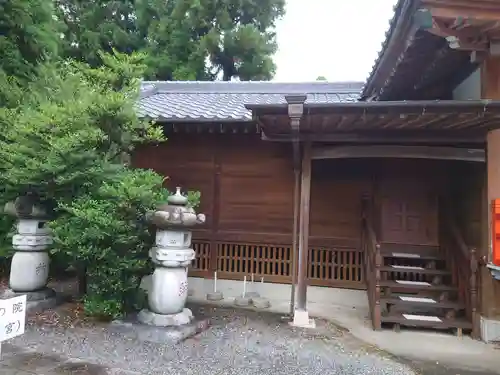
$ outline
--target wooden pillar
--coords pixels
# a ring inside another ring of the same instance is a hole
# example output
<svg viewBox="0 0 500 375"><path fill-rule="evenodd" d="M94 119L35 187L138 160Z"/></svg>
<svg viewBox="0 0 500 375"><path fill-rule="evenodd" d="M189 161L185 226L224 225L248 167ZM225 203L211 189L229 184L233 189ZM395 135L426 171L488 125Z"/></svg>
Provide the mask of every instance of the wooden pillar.
<svg viewBox="0 0 500 375"><path fill-rule="evenodd" d="M486 158L487 163L486 190L483 216L484 218L484 228L483 243L479 252L478 256L482 259L488 260L491 253L491 217L490 204L492 199L500 198L500 130L494 130L487 133ZM482 318L481 331L481 335L484 340L489 341L493 333L500 329L500 281L494 279L487 267L481 267L480 276L479 292L480 302L480 310ZM483 99L500 100L500 56L488 56L483 62L481 68L481 94Z"/></svg>
<svg viewBox="0 0 500 375"><path fill-rule="evenodd" d="M302 155L301 171L299 225L299 245L298 264L297 301L293 324L297 326L306 327L314 327L314 321L310 319L307 310L307 268L308 264L309 232L310 202L311 176L311 144L308 142L304 144Z"/></svg>
<svg viewBox="0 0 500 375"><path fill-rule="evenodd" d="M300 165L294 165L294 190L293 203L294 209L293 228L292 233L293 237L292 242L292 252L291 256L292 266L292 282L291 287L290 310L290 316L294 316L295 302L295 298L297 278L297 266L298 244L299 222L300 198L301 176Z"/></svg>
<svg viewBox="0 0 500 375"><path fill-rule="evenodd" d="M489 132L487 136L487 208L486 213L487 217L485 223L488 235L482 250L478 256L489 259L492 250L491 247L491 200L500 198L500 129ZM488 269L484 269L481 273L481 288L480 292L481 300L481 312L484 317L500 320L500 281L494 279Z"/></svg>
<svg viewBox="0 0 500 375"><path fill-rule="evenodd" d="M221 141L219 136L215 138L214 161L213 189L212 204L212 219L211 217L212 226L210 236L210 249L209 274L205 278L213 278L215 270L217 272L217 264L218 260L216 234L217 236L220 217L220 179L221 175L220 154Z"/></svg>

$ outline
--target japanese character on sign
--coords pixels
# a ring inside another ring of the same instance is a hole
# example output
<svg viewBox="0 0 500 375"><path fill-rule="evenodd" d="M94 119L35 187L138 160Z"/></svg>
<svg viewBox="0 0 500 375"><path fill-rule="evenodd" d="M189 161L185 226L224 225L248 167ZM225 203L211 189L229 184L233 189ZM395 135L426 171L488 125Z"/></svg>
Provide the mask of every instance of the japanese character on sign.
<svg viewBox="0 0 500 375"><path fill-rule="evenodd" d="M18 302L13 304L13 312L14 314L18 313L22 313L24 311L23 307L23 303L22 302Z"/></svg>
<svg viewBox="0 0 500 375"><path fill-rule="evenodd" d="M9 322L5 327L5 334L7 335L11 335L13 332L14 334L14 328L17 324L16 334L19 331L20 327L20 321L17 321L13 322Z"/></svg>

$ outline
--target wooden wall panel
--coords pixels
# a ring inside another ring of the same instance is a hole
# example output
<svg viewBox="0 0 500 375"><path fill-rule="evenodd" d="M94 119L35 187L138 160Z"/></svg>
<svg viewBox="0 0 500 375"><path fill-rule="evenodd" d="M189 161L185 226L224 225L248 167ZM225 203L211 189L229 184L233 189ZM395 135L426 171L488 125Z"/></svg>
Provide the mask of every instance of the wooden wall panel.
<svg viewBox="0 0 500 375"><path fill-rule="evenodd" d="M165 185L168 189L173 191L176 186L180 186L183 191L196 190L201 192L201 203L198 210L207 215L207 221L203 229L208 229L213 225L212 221L214 186L214 163L215 137L211 135L195 136L197 135L171 135L165 143L153 146L141 146L135 152L132 161L133 165L140 168L151 169L167 177Z"/></svg>
<svg viewBox="0 0 500 375"><path fill-rule="evenodd" d="M452 192L459 225L466 242L470 246L476 247L478 258L486 257L487 260L489 253L489 242L488 225L489 205L486 196L486 166L474 163L461 163L454 166L452 180L454 182ZM500 318L500 288L497 281L495 281L486 267L480 267L479 272L479 286L478 288L480 313L489 318Z"/></svg>
<svg viewBox="0 0 500 375"><path fill-rule="evenodd" d="M319 160L313 162L313 170L311 190L311 209L310 232L312 237L353 240L353 244L359 240L360 232L361 200L363 195L371 192L370 172L363 160Z"/></svg>
<svg viewBox="0 0 500 375"><path fill-rule="evenodd" d="M259 136L236 137L226 136L222 141L224 146L220 150L220 214L219 228L220 232L231 231L266 233L291 234L293 222L293 176L291 147L287 144L280 144L262 141Z"/></svg>
<svg viewBox="0 0 500 375"><path fill-rule="evenodd" d="M454 203L459 213L458 221L467 244L474 247L481 248L483 240L483 225L485 221L483 217L483 195L485 179L485 165L477 163L464 163L458 163L455 169L455 179L454 190L456 190Z"/></svg>
<svg viewBox="0 0 500 375"><path fill-rule="evenodd" d="M194 246L197 256L190 271L191 275L210 277L216 269L220 278L239 279L251 273L272 282L292 282L291 252L293 217L293 196L294 180L291 145L261 141L260 135L207 135L199 136L189 135L172 135L166 143L158 146L144 146L137 149L133 158L133 164L138 167L152 169L168 177L165 185L171 189L181 185L184 190L201 190L201 211L207 214L207 224L205 228L194 232ZM317 161L313 162L311 214L310 264L307 271L309 285L319 285L356 288L364 288L362 260L359 245L361 196L370 190L371 179L362 160L345 161Z"/></svg>

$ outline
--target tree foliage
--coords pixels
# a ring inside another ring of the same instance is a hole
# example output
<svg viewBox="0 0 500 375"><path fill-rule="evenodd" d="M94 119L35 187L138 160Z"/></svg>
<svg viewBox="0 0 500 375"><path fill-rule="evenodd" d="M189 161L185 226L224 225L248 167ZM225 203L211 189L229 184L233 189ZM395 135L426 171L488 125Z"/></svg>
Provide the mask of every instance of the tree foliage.
<svg viewBox="0 0 500 375"><path fill-rule="evenodd" d="M284 0L123 0L119 1L103 0L58 0L59 18L65 25L64 51L66 56L87 62L93 66L97 66L102 62L96 51L111 51L113 48L121 52L145 51L147 55L147 78L162 80L208 80L220 78L228 81L234 77L244 80L271 79L276 68L271 58L276 50L275 22L284 14Z"/></svg>
<svg viewBox="0 0 500 375"><path fill-rule="evenodd" d="M271 58L277 49L276 36L274 30L276 20L284 14L284 0L248 0L244 1L225 0L221 1L210 1L208 6L199 5L191 18L201 20L204 32L202 36L202 44L206 50L211 62L211 72L216 75L222 73L223 80L229 80L235 76L243 80L266 80L271 79L275 72L275 65Z"/></svg>
<svg viewBox="0 0 500 375"><path fill-rule="evenodd" d="M57 57L59 44L58 23L53 18L53 6L50 1L40 0L0 0L0 49L1 53L0 62L0 107L15 106L21 98L21 93L17 86L30 80L36 72L36 67L40 61L46 61Z"/></svg>
<svg viewBox="0 0 500 375"><path fill-rule="evenodd" d="M131 151L135 143L142 140L160 138L162 133L150 124L138 120L134 108L134 102L138 92L138 72L137 63L144 58L139 55L117 55L113 56L101 54L105 65L94 70L84 64L70 61L40 67L39 79L29 85L22 105L0 115L0 185L3 189L2 200L11 200L21 194L33 195L42 202L52 206L64 199L70 200L77 193L91 189L103 180L103 176L111 174L122 153Z"/></svg>
<svg viewBox="0 0 500 375"><path fill-rule="evenodd" d="M151 124L141 122L136 116L134 105L139 90L138 79L142 74L144 55L127 55L116 52L112 55L101 53L104 66L93 68L81 62L67 61L39 66L38 78L27 86L22 105L0 112L0 184L2 191L0 204L20 196L29 195L55 212L51 225L55 238L54 253L77 267L84 265L88 271L88 292L84 299L87 312L94 315L115 317L131 307L133 294L131 290L139 286L138 275L148 271L146 259L152 236L147 231L144 215L165 198L166 191L162 187L163 178L153 172L130 168L122 163L122 154L129 154L137 143L164 141L161 129Z"/></svg>
<svg viewBox="0 0 500 375"><path fill-rule="evenodd" d="M0 4L0 50L2 54L0 61L0 68L6 75L27 78L31 76L37 63L41 60L48 59L57 55L59 39L57 32L57 24L53 17L53 5L50 1L38 0L12 0L8 1L2 0Z"/></svg>

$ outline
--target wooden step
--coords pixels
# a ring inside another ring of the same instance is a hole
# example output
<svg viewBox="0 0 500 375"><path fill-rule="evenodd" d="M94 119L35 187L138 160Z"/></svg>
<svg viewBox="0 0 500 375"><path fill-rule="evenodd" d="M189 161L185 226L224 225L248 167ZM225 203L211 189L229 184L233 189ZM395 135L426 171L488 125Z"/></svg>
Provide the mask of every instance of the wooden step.
<svg viewBox="0 0 500 375"><path fill-rule="evenodd" d="M392 258L422 260L444 260L443 257L436 254L423 254L415 253L400 251L396 251L392 252L382 252L381 255L385 258Z"/></svg>
<svg viewBox="0 0 500 375"><path fill-rule="evenodd" d="M447 309L460 310L465 308L464 305L457 302L451 301L440 301L436 298L429 297L425 297L413 295L393 295L389 297L381 297L381 302L391 305L401 306L416 307L421 307L441 309Z"/></svg>
<svg viewBox="0 0 500 375"><path fill-rule="evenodd" d="M415 281L399 280L383 280L380 282L380 286L383 287L394 289L422 290L423 291L454 291L458 289L456 287L442 284L438 285L434 285L428 282Z"/></svg>
<svg viewBox="0 0 500 375"><path fill-rule="evenodd" d="M382 256L386 257L397 258L412 259L443 260L444 253L442 254L438 246L417 245L399 244L381 244L381 252Z"/></svg>
<svg viewBox="0 0 500 375"><path fill-rule="evenodd" d="M383 266L379 269L383 272L409 272L422 274L435 275L449 275L450 271L446 270L434 269L429 269L424 267L414 266L387 265L389 266Z"/></svg>
<svg viewBox="0 0 500 375"><path fill-rule="evenodd" d="M393 314L381 317L382 323L392 323L410 327L422 327L438 329L449 329L453 328L468 329L472 329L472 323L463 318L448 319L440 317L428 315L424 315L400 313Z"/></svg>

